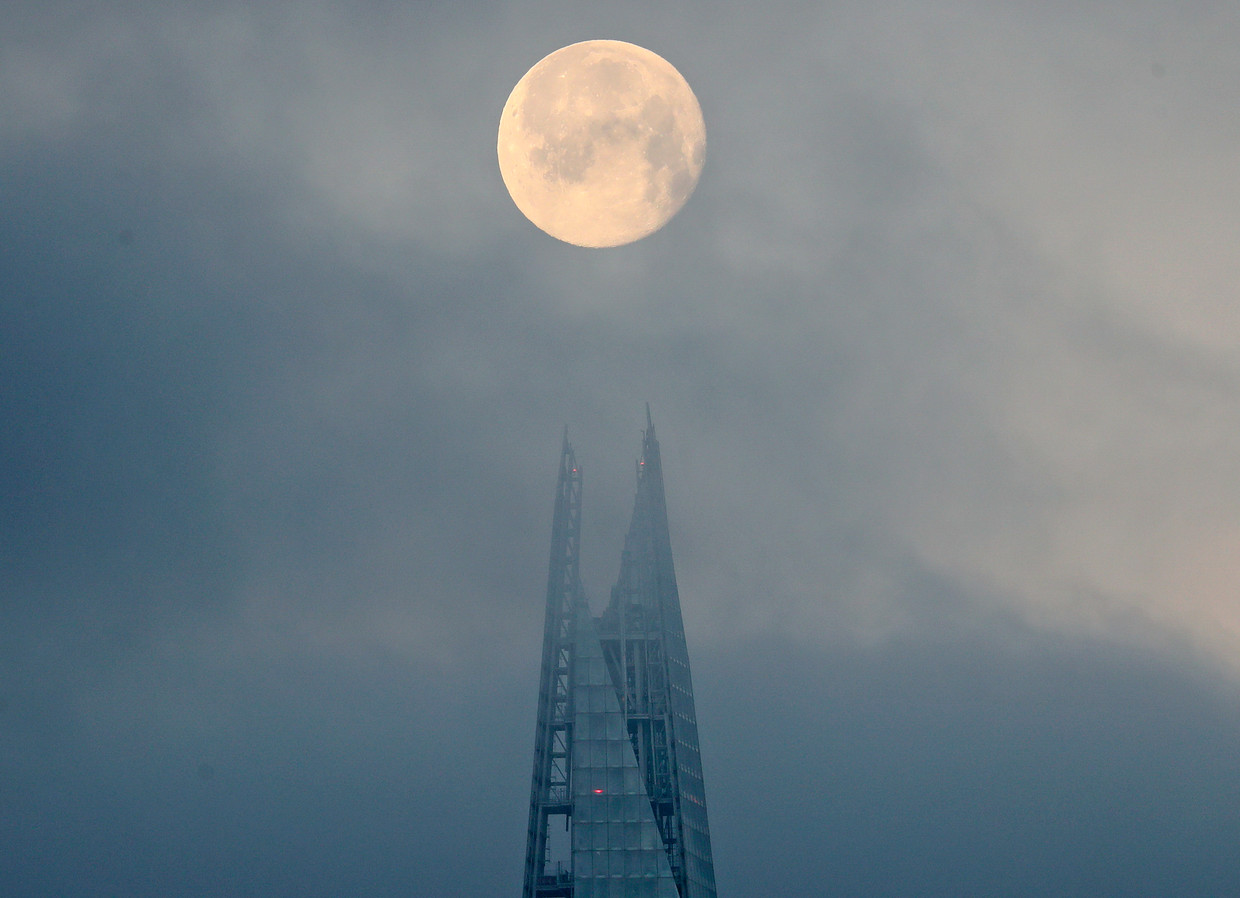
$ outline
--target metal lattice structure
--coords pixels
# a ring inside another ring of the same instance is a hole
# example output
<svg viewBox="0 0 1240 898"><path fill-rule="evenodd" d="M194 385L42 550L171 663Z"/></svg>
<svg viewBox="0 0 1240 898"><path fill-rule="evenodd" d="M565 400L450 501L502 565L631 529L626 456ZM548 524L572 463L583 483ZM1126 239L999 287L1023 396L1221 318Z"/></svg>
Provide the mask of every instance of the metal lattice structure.
<svg viewBox="0 0 1240 898"><path fill-rule="evenodd" d="M670 544L659 447L647 407L647 424L637 469L637 494L617 580L606 609L597 619L590 612L580 580L581 473L565 434L556 492L523 898L715 898L716 894L689 662Z"/></svg>

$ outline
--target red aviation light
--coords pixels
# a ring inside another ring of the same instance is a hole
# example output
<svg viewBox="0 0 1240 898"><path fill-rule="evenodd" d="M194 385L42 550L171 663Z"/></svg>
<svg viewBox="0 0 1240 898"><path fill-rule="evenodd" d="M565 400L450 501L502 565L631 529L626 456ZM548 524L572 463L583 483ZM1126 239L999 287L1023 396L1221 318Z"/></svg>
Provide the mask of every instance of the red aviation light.
<svg viewBox="0 0 1240 898"><path fill-rule="evenodd" d="M594 794L603 794L604 790L600 788L601 789L594 789Z"/></svg>

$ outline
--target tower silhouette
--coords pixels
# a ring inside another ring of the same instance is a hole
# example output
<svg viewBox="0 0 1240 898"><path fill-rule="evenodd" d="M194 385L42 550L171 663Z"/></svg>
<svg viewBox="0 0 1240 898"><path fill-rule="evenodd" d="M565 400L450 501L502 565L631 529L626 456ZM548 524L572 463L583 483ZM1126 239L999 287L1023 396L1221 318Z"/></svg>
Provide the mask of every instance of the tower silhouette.
<svg viewBox="0 0 1240 898"><path fill-rule="evenodd" d="M716 894L690 670L670 543L659 446L648 406L633 514L622 552L619 576L606 609L596 618L591 614L579 576L582 475L565 432L555 499L523 898L713 898Z"/></svg>

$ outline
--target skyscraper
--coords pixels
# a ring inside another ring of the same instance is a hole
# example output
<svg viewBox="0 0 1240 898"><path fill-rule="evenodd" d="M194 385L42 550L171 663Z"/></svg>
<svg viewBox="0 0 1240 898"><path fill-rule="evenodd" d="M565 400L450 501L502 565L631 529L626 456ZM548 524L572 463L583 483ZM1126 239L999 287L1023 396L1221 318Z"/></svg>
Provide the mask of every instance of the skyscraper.
<svg viewBox="0 0 1240 898"><path fill-rule="evenodd" d="M647 426L637 467L637 495L621 558L619 576L606 609L596 618L591 614L580 579L581 472L565 434L555 500L523 898L712 898L716 895L690 670L670 543L659 446L647 406Z"/></svg>

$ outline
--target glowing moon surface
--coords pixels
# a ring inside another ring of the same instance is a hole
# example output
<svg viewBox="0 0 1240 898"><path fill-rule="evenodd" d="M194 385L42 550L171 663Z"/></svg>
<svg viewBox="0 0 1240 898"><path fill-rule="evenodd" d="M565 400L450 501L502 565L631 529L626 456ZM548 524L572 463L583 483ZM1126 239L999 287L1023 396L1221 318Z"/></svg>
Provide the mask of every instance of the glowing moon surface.
<svg viewBox="0 0 1240 898"><path fill-rule="evenodd" d="M515 86L503 110L498 133L499 167L506 187L521 212L543 231L565 242L586 247L610 247L631 243L659 229L679 211L695 188L705 159L705 128L699 104L687 82L673 66L649 50L621 41L595 40L570 45L548 55L529 70Z"/></svg>

